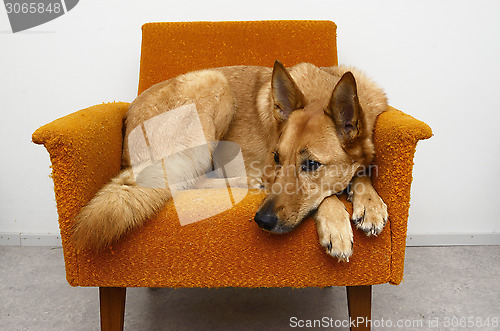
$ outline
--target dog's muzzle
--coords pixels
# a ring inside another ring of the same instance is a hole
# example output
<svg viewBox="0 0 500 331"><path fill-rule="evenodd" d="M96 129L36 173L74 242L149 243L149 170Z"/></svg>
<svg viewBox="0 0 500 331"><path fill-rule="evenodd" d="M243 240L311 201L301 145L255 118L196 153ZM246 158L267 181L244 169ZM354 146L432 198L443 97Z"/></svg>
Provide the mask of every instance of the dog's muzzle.
<svg viewBox="0 0 500 331"><path fill-rule="evenodd" d="M270 200L266 201L264 205L260 208L256 214L254 219L260 228L271 231L277 226L278 222L278 218L274 211L274 201L270 199Z"/></svg>
<svg viewBox="0 0 500 331"><path fill-rule="evenodd" d="M278 217L275 212L275 205L273 199L269 199L263 204L255 215L254 219L258 226L263 229L276 234L282 234L287 233L294 229L295 225L297 225L306 219L314 215L317 211L317 209L313 209L301 218L296 224L291 226L283 224L280 222Z"/></svg>

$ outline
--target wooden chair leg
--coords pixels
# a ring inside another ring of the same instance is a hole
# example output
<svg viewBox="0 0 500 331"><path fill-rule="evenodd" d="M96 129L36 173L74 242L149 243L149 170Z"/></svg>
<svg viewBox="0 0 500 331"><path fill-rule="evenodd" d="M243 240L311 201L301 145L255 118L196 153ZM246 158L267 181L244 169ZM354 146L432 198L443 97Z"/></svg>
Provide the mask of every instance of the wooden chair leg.
<svg viewBox="0 0 500 331"><path fill-rule="evenodd" d="M346 286L347 295L349 316L351 321L356 321L351 324L350 330L371 330L371 305L372 285L366 286Z"/></svg>
<svg viewBox="0 0 500 331"><path fill-rule="evenodd" d="M124 326L124 318L126 294L126 287L100 287L99 290L100 308L101 330L104 331L122 331Z"/></svg>

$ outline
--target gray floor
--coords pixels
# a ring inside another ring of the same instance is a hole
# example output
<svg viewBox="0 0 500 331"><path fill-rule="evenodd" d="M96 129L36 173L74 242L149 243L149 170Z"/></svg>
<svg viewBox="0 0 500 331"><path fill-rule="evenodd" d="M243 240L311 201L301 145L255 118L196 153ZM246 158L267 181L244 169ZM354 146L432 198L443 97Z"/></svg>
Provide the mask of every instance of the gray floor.
<svg viewBox="0 0 500 331"><path fill-rule="evenodd" d="M374 286L372 321L374 325L373 330L491 330L500 329L500 289L496 283L500 280L500 246L480 247L414 247L407 250L405 280L400 286L382 285ZM322 289L169 289L132 288L127 291L125 330L286 330L308 320L320 320L328 324L347 323L347 307L344 287ZM14 247L0 246L0 330L99 330L98 290L94 288L72 288L66 282L61 248L35 247ZM346 330L347 328L320 327L321 330L334 329Z"/></svg>

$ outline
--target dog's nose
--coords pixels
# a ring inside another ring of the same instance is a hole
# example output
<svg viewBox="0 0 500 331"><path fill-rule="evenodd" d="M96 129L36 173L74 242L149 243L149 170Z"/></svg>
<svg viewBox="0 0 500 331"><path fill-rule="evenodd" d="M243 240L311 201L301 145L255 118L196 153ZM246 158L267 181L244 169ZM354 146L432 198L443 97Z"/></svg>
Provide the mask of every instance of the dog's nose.
<svg viewBox="0 0 500 331"><path fill-rule="evenodd" d="M277 216L273 213L267 213L259 211L258 211L255 216L255 221L258 225L259 227L264 229L267 230L272 230L276 225L278 221L278 220Z"/></svg>
<svg viewBox="0 0 500 331"><path fill-rule="evenodd" d="M260 228L262 228L266 230L271 230L276 226L278 222L278 218L274 212L274 203L270 200L269 202L262 206L256 214L254 219Z"/></svg>

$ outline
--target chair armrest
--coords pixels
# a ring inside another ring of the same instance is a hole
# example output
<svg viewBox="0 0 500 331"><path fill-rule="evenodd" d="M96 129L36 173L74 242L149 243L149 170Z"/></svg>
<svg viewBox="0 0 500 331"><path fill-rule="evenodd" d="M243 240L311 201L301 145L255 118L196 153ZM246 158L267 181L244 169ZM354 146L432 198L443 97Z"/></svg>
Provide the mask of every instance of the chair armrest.
<svg viewBox="0 0 500 331"><path fill-rule="evenodd" d="M412 178L413 159L417 142L423 139L429 139L432 135L431 128L426 124L390 106L389 110L383 113L378 117L374 133L374 141L376 152L375 164L377 168L372 177L374 187L387 205L390 221L392 259L391 264L392 284L399 284L403 276L408 214L410 203L410 193Z"/></svg>
<svg viewBox="0 0 500 331"><path fill-rule="evenodd" d="M113 102L94 106L71 114L43 126L34 132L32 136L32 141L37 144L43 144L49 152L52 165L52 175L60 224L61 236L66 253L70 251L70 236L74 218L82 207L94 196L96 192L116 174L120 171L123 135L122 130L124 117L128 108L129 103Z"/></svg>

